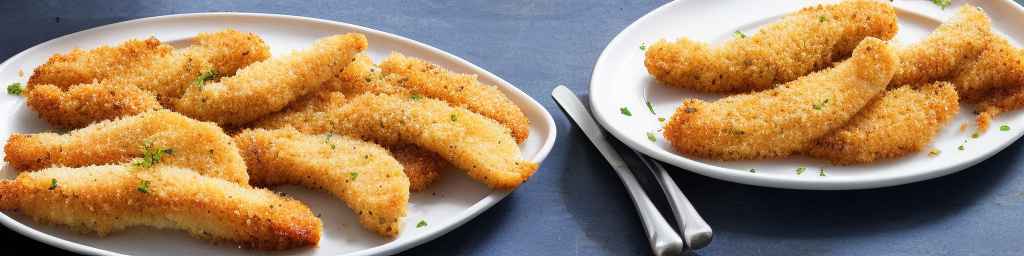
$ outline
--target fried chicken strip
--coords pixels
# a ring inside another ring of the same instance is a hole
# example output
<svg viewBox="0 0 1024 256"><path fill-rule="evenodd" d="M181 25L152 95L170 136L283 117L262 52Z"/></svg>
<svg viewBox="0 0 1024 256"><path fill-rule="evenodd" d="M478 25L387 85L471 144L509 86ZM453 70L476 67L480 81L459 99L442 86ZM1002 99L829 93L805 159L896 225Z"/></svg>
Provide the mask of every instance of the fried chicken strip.
<svg viewBox="0 0 1024 256"><path fill-rule="evenodd" d="M852 57L832 68L817 72L769 90L748 94L730 96L714 102L707 102L696 99L688 99L675 111L663 134L680 153L725 160L773 158L786 156L805 149L818 138L837 128L841 127L874 98L883 92L897 69L898 59L888 44L876 38L867 38L855 49Z"/></svg>
<svg viewBox="0 0 1024 256"><path fill-rule="evenodd" d="M897 157L919 151L932 141L941 128L951 120L959 110L958 95L952 84L945 82L936 82L930 84L915 86L903 86L889 91L863 109L846 125L817 140L808 151L809 155L830 160L835 164L845 164L868 163L881 159Z"/></svg>
<svg viewBox="0 0 1024 256"><path fill-rule="evenodd" d="M920 42L908 46L897 51L901 63L900 68L890 83L889 87L893 88L909 84L924 84L949 77L962 66L978 56L987 48L992 39L991 22L982 10L968 4L964 4L952 19L944 23Z"/></svg>
<svg viewBox="0 0 1024 256"><path fill-rule="evenodd" d="M56 167L38 171L21 173L16 180L0 180L0 210L18 210L40 222L63 225L84 233L95 233L102 236L131 227L142 226L186 231L196 238L236 243L242 247L267 250L276 250L318 245L322 229L321 222L306 205L296 200L278 195L268 190L251 188L219 179L202 176L190 170L167 166L156 166L144 169L122 165L106 165L77 168Z"/></svg>
<svg viewBox="0 0 1024 256"><path fill-rule="evenodd" d="M811 72L827 67L834 61L847 57L863 38L872 37L888 40L892 38L898 30L896 12L890 4L878 1L851 0L835 4L804 8L760 29L753 36L732 38L720 46L713 46L683 38L673 43L661 40L653 44L646 50L645 65L649 73L660 82L669 86L712 92L742 92L768 89L777 84L791 81Z"/></svg>
<svg viewBox="0 0 1024 256"><path fill-rule="evenodd" d="M378 145L349 137L331 134L315 135L303 134L293 128L273 130L256 129L243 131L234 138L249 168L252 184L260 186L270 186L288 184L294 184L327 191L344 201L359 217L360 223L366 228L386 237L395 237L399 234L400 221L405 215L409 197L409 181L406 177L399 162L392 157L387 150Z"/></svg>
<svg viewBox="0 0 1024 256"><path fill-rule="evenodd" d="M298 101L294 102L285 110L268 116L255 123L254 127L269 129L292 127L303 133L312 134L323 134L331 132L331 119L328 112L332 109L339 108L347 103L346 97L341 92L323 91L305 97ZM384 145L401 164L404 168L405 175L409 178L411 191L421 191L440 178L440 171L448 167L448 163L437 154L409 144L398 144L394 145Z"/></svg>
<svg viewBox="0 0 1024 256"><path fill-rule="evenodd" d="M196 119L215 122L222 125L241 125L255 120L265 115L281 110L291 102L306 94L319 90L324 82L347 66L355 55L368 47L364 35L352 33L327 37L318 40L308 49L294 52L288 56L274 58L253 64L237 71L234 76L222 78L219 82L189 87L181 98L174 102L174 110Z"/></svg>
<svg viewBox="0 0 1024 256"><path fill-rule="evenodd" d="M221 128L212 123L200 122L166 110L159 110L121 119L101 122L63 135L54 133L23 134L17 133L12 134L4 148L6 161L14 168L21 171L32 171L54 166L80 167L94 165L127 163L138 157L144 157L146 152L168 151L159 158L159 163L191 169L208 176L219 178L241 184L248 184L249 180L245 164L231 138L225 134Z"/></svg>
<svg viewBox="0 0 1024 256"><path fill-rule="evenodd" d="M986 49L975 59L961 66L954 76L950 79L962 99L967 102L977 103L994 98L1001 98L1006 96L990 94L999 88L1024 86L1024 52L1010 45L1006 39L999 37L995 37Z"/></svg>
<svg viewBox="0 0 1024 256"><path fill-rule="evenodd" d="M176 50L152 38L144 41L131 40L117 47L102 47L89 51L77 49L65 55L55 55L45 64L37 68L30 80L26 100L28 106L39 113L40 117L52 125L67 128L81 128L93 122L128 116L156 108L155 100L166 106L189 87L196 86L197 77L205 72L209 73L231 75L238 69L251 63L265 59L269 56L269 49L259 37L251 33L244 33L232 30L213 33L201 33L192 39L194 44L184 49Z"/></svg>

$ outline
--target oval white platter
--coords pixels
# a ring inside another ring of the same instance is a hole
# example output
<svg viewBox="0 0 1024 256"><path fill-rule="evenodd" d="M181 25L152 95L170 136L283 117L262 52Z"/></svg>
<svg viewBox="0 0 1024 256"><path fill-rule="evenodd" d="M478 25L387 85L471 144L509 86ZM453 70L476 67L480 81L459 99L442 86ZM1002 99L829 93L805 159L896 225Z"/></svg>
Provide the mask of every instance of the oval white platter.
<svg viewBox="0 0 1024 256"><path fill-rule="evenodd" d="M396 239L385 239L362 228L349 208L341 201L325 193L292 186L277 187L273 190L284 192L308 204L323 219L324 231L318 247L297 249L279 252L258 252L236 248L227 244L216 245L189 237L185 232L144 228L134 228L101 238L94 235L75 233L64 227L40 224L17 212L4 212L0 217L0 223L15 231L48 244L79 253L107 255L247 255L255 253L279 255L388 255L397 253L441 236L480 214L507 196L510 192L492 190L455 170L444 171L440 180L425 191L412 194L401 234ZM268 43L274 55L281 55L293 50L308 47L315 39L334 34L357 32L365 34L371 44L367 53L377 61L394 51L427 60L456 72L476 74L482 82L497 86L519 106L531 121L529 138L520 146L524 158L538 163L544 160L554 144L556 129L551 116L540 104L503 79L465 60L433 47L399 36L363 27L339 22L295 16L247 13L198 13L153 17L123 22L82 31L45 42L22 52L0 64L0 80L3 84L26 81L34 68L46 61L49 56L76 48L90 49L102 45L114 45L131 38L143 38L151 36L179 47L187 45L187 39L201 32L210 32L229 28L258 34ZM5 142L11 132L38 132L52 130L25 106L23 98L5 95L0 97L0 109L9 114L0 119L0 134ZM17 174L6 166L0 173L1 178L12 179ZM426 227L416 227L421 220L427 223Z"/></svg>
<svg viewBox="0 0 1024 256"><path fill-rule="evenodd" d="M699 41L719 43L733 36L736 30L751 35L761 26L775 21L785 14L807 6L838 1L711 1L677 0L660 7L640 18L617 35L602 52L594 68L590 88L591 105L598 121L617 138L632 148L672 165L710 177L745 184L780 188L822 190L865 189L897 185L920 181L960 171L992 156L1024 135L1024 115L1017 111L1002 114L994 120L989 131L978 138L971 138L974 126L973 106L964 106L954 120L941 131L930 145L941 152L937 157L928 157L928 150L895 159L866 164L847 166L835 166L826 161L797 156L780 159L725 162L686 156L674 151L658 130L663 126L656 118L669 118L684 98L716 99L724 96L670 88L656 83L643 66L644 52L640 47L661 39L674 40L683 36ZM901 45L916 42L954 14L957 8L966 2L983 8L993 21L993 29L1005 36L1017 47L1024 34L1024 9L1009 0L979 1L954 1L953 5L943 9L929 1L894 1L900 25L896 39ZM631 110L632 116L625 116L619 112L623 106ZM958 127L967 122L971 127L962 133ZM649 101L657 114L652 114L645 105ZM648 131L656 136L656 143L648 140ZM1010 131L1000 131L1000 125L1009 125ZM799 175L796 170L802 167L807 169Z"/></svg>

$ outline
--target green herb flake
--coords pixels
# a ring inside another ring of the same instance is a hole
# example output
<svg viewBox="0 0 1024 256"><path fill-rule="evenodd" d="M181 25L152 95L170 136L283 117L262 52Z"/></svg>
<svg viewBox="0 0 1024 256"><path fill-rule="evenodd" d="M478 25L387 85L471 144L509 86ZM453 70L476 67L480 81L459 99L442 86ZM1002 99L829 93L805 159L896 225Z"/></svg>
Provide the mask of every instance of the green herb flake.
<svg viewBox="0 0 1024 256"><path fill-rule="evenodd" d="M936 157L940 155L941 154L941 150L937 149L938 148L934 148L929 151L928 156L932 157Z"/></svg>
<svg viewBox="0 0 1024 256"><path fill-rule="evenodd" d="M738 38L746 38L747 36L742 32L738 30L734 32L734 36Z"/></svg>
<svg viewBox="0 0 1024 256"><path fill-rule="evenodd" d="M827 21L827 17L823 15L821 16L819 16L819 22L823 22L822 23Z"/></svg>
<svg viewBox="0 0 1024 256"><path fill-rule="evenodd" d="M951 5L951 0L932 0L931 2L936 5L940 7L944 10L947 7Z"/></svg>
<svg viewBox="0 0 1024 256"><path fill-rule="evenodd" d="M422 96L418 94L414 94L409 97L413 100L418 100L422 98Z"/></svg>
<svg viewBox="0 0 1024 256"><path fill-rule="evenodd" d="M450 120L453 122L456 122L458 119L458 117L456 113L452 113L450 116Z"/></svg>
<svg viewBox="0 0 1024 256"><path fill-rule="evenodd" d="M356 179L359 175L359 173L357 172L350 172L349 174L350 178L350 182L351 181L357 180Z"/></svg>
<svg viewBox="0 0 1024 256"><path fill-rule="evenodd" d="M750 171L748 172L752 173L756 173L756 169L754 168L752 168L748 170Z"/></svg>
<svg viewBox="0 0 1024 256"><path fill-rule="evenodd" d="M648 101L645 102L647 107L651 113L653 115L657 115L652 104Z"/></svg>
<svg viewBox="0 0 1024 256"><path fill-rule="evenodd" d="M138 184L137 191L138 191L142 193L148 193L149 191L150 181L146 180L141 180L139 186Z"/></svg>
<svg viewBox="0 0 1024 256"><path fill-rule="evenodd" d="M800 167L795 170L795 171L797 175L802 175L806 170L806 168L804 167Z"/></svg>
<svg viewBox="0 0 1024 256"><path fill-rule="evenodd" d="M980 133L978 132L974 132L971 136L971 138L976 139L980 137Z"/></svg>
<svg viewBox="0 0 1024 256"><path fill-rule="evenodd" d="M646 133L648 140L650 140L652 142L656 142L657 140L657 139L654 133L650 132L648 132Z"/></svg>
<svg viewBox="0 0 1024 256"><path fill-rule="evenodd" d="M628 116L632 116L631 112L627 107L624 107L620 108L620 113L623 115Z"/></svg>
<svg viewBox="0 0 1024 256"><path fill-rule="evenodd" d="M153 166L159 163L164 155L168 155L173 154L173 149L166 148L162 149L158 149L154 148L151 141L145 141L143 144L143 156L141 159L137 159L132 162L132 165L137 167L148 168Z"/></svg>
<svg viewBox="0 0 1024 256"><path fill-rule="evenodd" d="M332 150L335 149L336 149L336 145L330 142L331 138L335 135L332 133L327 133L325 136L324 143L329 145Z"/></svg>
<svg viewBox="0 0 1024 256"><path fill-rule="evenodd" d="M962 150L961 151L965 150L965 145L967 142L967 140L963 140L965 141L960 145L958 146L958 150Z"/></svg>
<svg viewBox="0 0 1024 256"><path fill-rule="evenodd" d="M215 79L219 76L218 75L217 71L213 69L209 69L209 70L203 72L195 79L194 83L195 83L197 87L202 88L205 84L207 81Z"/></svg>
<svg viewBox="0 0 1024 256"><path fill-rule="evenodd" d="M658 120L659 122L663 122L667 120L663 117L659 117Z"/></svg>
<svg viewBox="0 0 1024 256"><path fill-rule="evenodd" d="M51 190L53 190L57 188L57 180L54 178L52 178L51 181L51 183L48 189Z"/></svg>
<svg viewBox="0 0 1024 256"><path fill-rule="evenodd" d="M826 99L821 102L813 104L813 108L816 110L821 110L829 101L829 99Z"/></svg>
<svg viewBox="0 0 1024 256"><path fill-rule="evenodd" d="M1001 130L999 131L1009 131L1011 126L1003 124L1005 125L1001 125L999 129Z"/></svg>
<svg viewBox="0 0 1024 256"><path fill-rule="evenodd" d="M819 171L819 177L820 175L822 177L827 176L824 168L820 168Z"/></svg>
<svg viewBox="0 0 1024 256"><path fill-rule="evenodd" d="M639 45L639 49L642 51L645 51L647 47L645 43L642 42L640 46Z"/></svg>
<svg viewBox="0 0 1024 256"><path fill-rule="evenodd" d="M22 83L14 82L16 83L12 83L7 86L7 92L9 95L13 95L20 96L24 90L21 84Z"/></svg>
<svg viewBox="0 0 1024 256"><path fill-rule="evenodd" d="M425 227L428 225L426 221L425 220L421 220L416 224L416 228L420 228Z"/></svg>

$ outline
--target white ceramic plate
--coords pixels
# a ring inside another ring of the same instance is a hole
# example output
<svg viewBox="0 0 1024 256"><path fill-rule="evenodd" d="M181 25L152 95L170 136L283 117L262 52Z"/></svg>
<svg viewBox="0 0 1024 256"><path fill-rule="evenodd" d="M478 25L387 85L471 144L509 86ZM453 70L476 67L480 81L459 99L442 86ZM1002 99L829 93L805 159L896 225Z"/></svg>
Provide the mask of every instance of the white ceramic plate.
<svg viewBox="0 0 1024 256"><path fill-rule="evenodd" d="M696 1L678 0L660 7L640 18L621 32L610 42L597 61L591 79L590 98L597 120L616 137L632 148L675 166L714 178L746 184L781 188L827 190L875 188L909 183L946 175L964 169L990 157L1015 141L1024 133L1024 116L1019 112L1005 113L996 118L989 132L976 139L970 138L973 130L973 106L965 106L950 124L942 130L931 145L942 152L938 157L927 157L928 150L896 159L854 166L834 166L825 161L801 157L792 157L776 160L742 161L723 162L682 155L674 151L658 131L661 125L656 117L669 118L683 98L690 97L712 100L723 96L670 88L658 84L643 67L644 53L639 47L663 38L672 41L682 36L705 42L718 43L730 38L736 30L752 35L759 26L776 21L782 16L806 6L837 1ZM954 14L965 1L956 1L944 10L928 1L895 1L900 27L895 40L904 44L916 42ZM1024 9L1009 0L978 1L967 1L984 9L992 19L994 29L1007 37L1016 46L1024 36ZM966 132L960 132L958 127L967 121L972 127ZM622 107L631 109L632 118L619 113ZM653 104L656 114L652 114L645 105L645 100ZM647 132L655 133L658 142L649 141ZM1000 131L999 127L1005 124L1011 127L1011 131ZM807 169L799 176L795 170L802 167ZM749 172L753 167L757 173ZM957 149L964 144L964 150Z"/></svg>
<svg viewBox="0 0 1024 256"><path fill-rule="evenodd" d="M117 44L128 39L152 36L177 46L187 45L187 39L200 32L216 31L228 28L257 33L269 44L275 56L309 46L317 38L339 33L358 32L365 34L370 42L368 53L378 61L392 51L425 59L458 72L477 74L484 83L496 85L520 107L531 121L530 136L521 147L524 159L542 162L552 148L556 135L555 126L549 113L538 103L512 85L484 69L441 50L406 38L350 24L302 17L264 14L224 13L202 13L154 17L118 23L63 36L28 49L0 64L0 83L25 82L34 68L45 62L51 54L66 52L76 47L88 49L103 45ZM308 204L317 213L322 214L324 229L319 246L266 254L309 255L376 255L397 253L445 234L493 206L510 192L492 190L456 171L448 171L429 190L412 194L407 217L404 221L401 234L394 240L385 239L363 229L350 210L339 200L327 194L297 187L280 187L275 189L289 194ZM0 223L15 231L48 244L80 253L97 254L227 255L248 255L256 252L225 245L216 245L189 237L185 232L137 228L113 234L105 238L74 233L63 227L40 224L19 213L5 212L0 218ZM0 110L8 114L0 118L0 134L5 141L11 132L38 132L50 129L24 103L22 98L4 94L0 99ZM0 171L3 178L11 178L16 175L9 167ZM416 224L423 219L429 226L417 228Z"/></svg>

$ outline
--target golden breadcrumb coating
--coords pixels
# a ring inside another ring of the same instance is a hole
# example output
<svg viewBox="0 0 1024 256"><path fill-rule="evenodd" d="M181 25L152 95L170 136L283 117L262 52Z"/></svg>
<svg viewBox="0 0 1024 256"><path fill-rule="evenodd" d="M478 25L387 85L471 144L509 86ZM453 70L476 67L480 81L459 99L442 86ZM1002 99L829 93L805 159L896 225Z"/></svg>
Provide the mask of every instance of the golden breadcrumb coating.
<svg viewBox="0 0 1024 256"><path fill-rule="evenodd" d="M442 101L429 98L412 99L406 96L363 94L355 97L339 108L330 110L325 117L330 123L330 132L366 139L387 145L412 144L436 153L458 168L467 172L469 176L493 188L500 189L513 189L529 178L538 169L538 164L521 159L521 153L515 140L504 126L489 118L463 108L454 107Z"/></svg>
<svg viewBox="0 0 1024 256"><path fill-rule="evenodd" d="M687 99L676 111L664 131L664 135L678 152L723 160L773 158L786 156L805 149L816 139L843 125L874 98L882 93L897 68L898 61L889 44L875 38L866 38L855 50L851 58L829 69L810 74L799 79L762 92L730 96L714 102L707 102L696 99Z"/></svg>
<svg viewBox="0 0 1024 256"><path fill-rule="evenodd" d="M375 65L370 57L365 54L361 54L356 56L354 60L343 71L327 82L326 87L334 91L339 91L347 95L357 95L366 93L387 94L400 94L411 95L410 88L401 87L396 85L404 82L401 75L391 73L385 74L380 68Z"/></svg>
<svg viewBox="0 0 1024 256"><path fill-rule="evenodd" d="M683 38L673 43L661 40L648 47L646 51L645 65L649 73L660 82L669 86L713 92L742 92L768 89L777 84L792 81L811 72L827 67L834 61L847 57L863 38L872 37L888 40L897 33L897 15L890 4L879 1L852 0L839 3L805 8L785 16L780 21L761 27L755 35L733 38L718 46L713 46Z"/></svg>
<svg viewBox="0 0 1024 256"><path fill-rule="evenodd" d="M154 95L131 85L117 84L110 82L93 82L95 83L74 85L64 91L59 87L49 84L36 85L33 89L25 92L26 102L29 108L36 111L39 117L51 125L62 128L77 128L86 126L97 121L114 119L129 116L148 111L162 108Z"/></svg>
<svg viewBox="0 0 1024 256"><path fill-rule="evenodd" d="M4 148L6 161L17 170L32 171L54 166L64 166L77 167L93 165L126 163L134 159L144 157L145 151L171 150L160 158L158 163L192 169L204 175L223 179L241 184L248 184L249 180L245 164L231 138L224 133L221 128L212 123L200 122L166 110L158 110L120 119L101 122L62 135L54 133L23 134L17 133L12 134Z"/></svg>
<svg viewBox="0 0 1024 256"><path fill-rule="evenodd" d="M963 65L950 81L955 85L960 96L964 101L973 103L994 98L1000 98L1006 95L991 95L989 91L999 88L1024 86L1021 82L1024 81L1024 53L1012 46L1004 38L995 37L987 48L975 59Z"/></svg>
<svg viewBox="0 0 1024 256"><path fill-rule="evenodd" d="M315 135L303 134L293 128L273 130L256 129L246 130L235 136L235 140L249 168L252 184L262 186L270 186L288 184L301 185L310 188L328 191L345 202L359 217L360 223L366 228L384 236L393 237L398 235L402 217L406 216L406 208L409 198L409 181L403 172L402 167L389 153L384 147L347 136L329 134Z"/></svg>
<svg viewBox="0 0 1024 256"><path fill-rule="evenodd" d="M893 78L889 87L893 88L908 84L921 84L947 78L962 65L981 54L991 41L992 36L990 19L979 9L969 4L966 4L960 8L955 16L941 25L934 31L921 41L896 51L901 61L900 69Z"/></svg>
<svg viewBox="0 0 1024 256"><path fill-rule="evenodd" d="M322 134L331 132L331 120L328 116L329 110L339 108L347 103L345 96L341 92L322 91L307 96L289 105L287 109L267 116L257 121L253 127L272 129L293 127L301 132L311 134ZM409 177L411 191L421 191L440 178L440 171L448 167L448 162L435 153L425 150L414 145L403 144L384 145L401 164L407 177Z"/></svg>
<svg viewBox="0 0 1024 256"><path fill-rule="evenodd" d="M222 125L241 125L282 109L297 98L320 89L322 84L348 65L356 54L368 48L366 38L361 34L352 33L318 39L309 49L294 52L290 55L255 63L237 71L234 76L222 78L219 82L209 83L202 86L192 86L187 89L182 97L174 102L174 110L196 119L215 122Z"/></svg>
<svg viewBox="0 0 1024 256"><path fill-rule="evenodd" d="M495 86L481 83L476 75L462 74L449 71L429 62L397 53L393 53L379 64L384 74L396 74L401 76L396 86L408 89L412 95L434 98L442 100L454 106L461 107L495 120L509 129L518 143L525 141L529 134L529 121L523 112Z"/></svg>
<svg viewBox="0 0 1024 256"><path fill-rule="evenodd" d="M808 154L815 157L831 160L835 164L845 164L868 163L881 159L897 157L920 151L930 143L940 129L946 125L959 110L958 95L952 84L945 82L936 82L920 86L904 86L888 91L863 109L846 125L817 140L810 147Z"/></svg>
<svg viewBox="0 0 1024 256"><path fill-rule="evenodd" d="M306 205L299 201L278 195L268 190L248 187L222 180L199 175L191 170L167 166L156 166L145 169L122 165L106 165L77 168L57 167L34 172L21 173L16 180L0 180L0 209L9 210L16 209L40 222L63 225L79 232L97 234L101 236L135 226L144 226L187 231L194 237L213 241L235 243L242 247L266 250L277 250L318 245L323 224Z"/></svg>
<svg viewBox="0 0 1024 256"><path fill-rule="evenodd" d="M27 84L28 90L32 90L35 86L43 84L51 84L60 88L65 89L76 84L90 83L97 80L104 80L117 76L131 75L138 63L154 62L158 59L167 58L174 49L172 46L163 44L158 40L152 37L144 40L132 39L114 47L102 46L88 51L76 48L66 54L56 54L50 57L47 62L34 70Z"/></svg>

